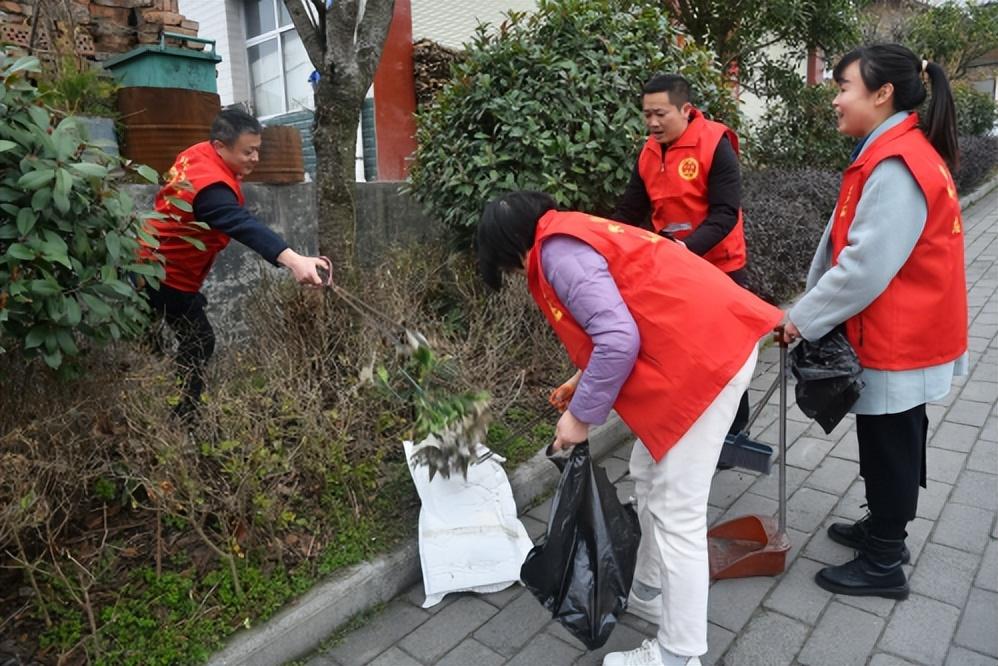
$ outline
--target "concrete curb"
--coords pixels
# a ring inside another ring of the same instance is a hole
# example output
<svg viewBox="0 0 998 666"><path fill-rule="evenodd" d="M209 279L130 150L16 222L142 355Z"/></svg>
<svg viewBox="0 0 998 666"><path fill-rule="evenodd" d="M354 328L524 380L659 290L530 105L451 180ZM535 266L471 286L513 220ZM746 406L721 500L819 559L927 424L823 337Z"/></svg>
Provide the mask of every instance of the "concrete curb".
<svg viewBox="0 0 998 666"><path fill-rule="evenodd" d="M996 188L998 188L998 175L997 174L970 193L960 198L960 203L961 209L965 209L977 202L979 200L986 196Z"/></svg>
<svg viewBox="0 0 998 666"><path fill-rule="evenodd" d="M263 624L234 635L225 648L211 657L207 666L272 666L308 655L333 632L356 615L378 604L391 600L419 581L421 575L417 540L412 539L389 553L349 568L321 582L300 598L293 601ZM557 468L546 460L543 449L511 473L510 482L518 510L521 514L538 497L553 489L559 478ZM591 430L590 451L595 461L604 458L632 435L626 425L613 412L607 422Z"/></svg>

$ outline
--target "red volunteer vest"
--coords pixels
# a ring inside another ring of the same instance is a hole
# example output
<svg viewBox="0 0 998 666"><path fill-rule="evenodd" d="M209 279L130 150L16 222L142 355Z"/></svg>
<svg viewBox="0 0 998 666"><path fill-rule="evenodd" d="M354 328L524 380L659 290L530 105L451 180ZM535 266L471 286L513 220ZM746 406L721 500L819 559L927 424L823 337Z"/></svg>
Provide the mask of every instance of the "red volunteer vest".
<svg viewBox="0 0 998 666"><path fill-rule="evenodd" d="M656 232L666 229L679 241L689 236L708 216L708 177L717 146L723 136L727 136L735 152L739 152L738 137L723 124L705 119L699 111L694 108L689 126L683 134L667 148L663 162L661 145L650 136L639 157L638 170L652 205L652 222ZM746 265L747 258L742 211L739 209L737 223L728 235L702 257L728 274Z"/></svg>
<svg viewBox="0 0 998 666"><path fill-rule="evenodd" d="M925 227L910 256L882 294L865 309L845 322L846 333L864 367L881 370L903 370L927 367L953 361L967 350L967 320L968 316L961 209L954 182L945 163L918 127L918 116L914 114L879 137L845 170L830 236L834 264L848 243L848 232L866 181L876 166L885 159L895 157L903 160L925 197L928 211ZM891 224L889 219L880 222Z"/></svg>
<svg viewBox="0 0 998 666"><path fill-rule="evenodd" d="M195 225L194 214L181 209L169 201L167 197L181 200L192 206L196 194L201 190L216 183L224 183L234 191L241 206L244 202L240 181L219 156L209 141L205 141L194 145L179 154L168 174L168 181L155 197L155 211L172 217L168 219L149 221L150 230L160 243L158 248L144 247L142 253L144 257L161 256L164 262L165 276L163 284L180 291L193 293L199 291L217 255L230 242L230 237L221 232ZM198 239L205 247L201 251L187 239Z"/></svg>
<svg viewBox="0 0 998 666"><path fill-rule="evenodd" d="M577 368L586 368L593 349L591 338L572 317L545 277L540 262L540 249L547 238L558 233L574 237L590 245L606 259L611 274L638 327L641 340L639 356L613 407L657 461L684 435L746 361L758 340L780 322L783 313L739 286L700 257L647 230L576 212L548 211L538 222L535 241L527 260L528 287Z"/></svg>

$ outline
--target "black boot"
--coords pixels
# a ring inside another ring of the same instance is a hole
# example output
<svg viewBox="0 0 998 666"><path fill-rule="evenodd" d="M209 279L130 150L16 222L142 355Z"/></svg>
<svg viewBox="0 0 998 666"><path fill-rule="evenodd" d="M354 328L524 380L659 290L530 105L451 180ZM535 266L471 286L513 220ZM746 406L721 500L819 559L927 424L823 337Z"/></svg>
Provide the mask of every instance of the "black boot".
<svg viewBox="0 0 998 666"><path fill-rule="evenodd" d="M864 518L854 523L833 523L827 530L828 537L838 543L859 551L865 550L867 538L869 536L871 517L868 513ZM901 563L907 565L910 561L910 552L902 540Z"/></svg>
<svg viewBox="0 0 998 666"><path fill-rule="evenodd" d="M900 539L882 539L868 534L865 549L859 552L855 559L843 565L823 568L815 576L815 581L822 588L834 593L855 596L876 596L895 599L906 599L910 593L906 576L902 568L902 552L905 543Z"/></svg>

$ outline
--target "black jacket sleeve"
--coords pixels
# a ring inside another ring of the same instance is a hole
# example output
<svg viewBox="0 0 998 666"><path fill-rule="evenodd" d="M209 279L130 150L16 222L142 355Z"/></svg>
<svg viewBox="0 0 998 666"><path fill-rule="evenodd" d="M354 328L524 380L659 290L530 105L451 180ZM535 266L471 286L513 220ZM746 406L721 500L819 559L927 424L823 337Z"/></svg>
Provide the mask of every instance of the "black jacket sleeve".
<svg viewBox="0 0 998 666"><path fill-rule="evenodd" d="M688 249L700 256L705 254L725 238L737 224L741 193L741 179L738 158L727 137L723 137L716 148L708 179L708 216L684 241Z"/></svg>
<svg viewBox="0 0 998 666"><path fill-rule="evenodd" d="M639 173L636 161L629 181L624 192L618 200L615 208L609 218L632 225L651 229L650 219L651 205L644 183Z"/></svg>
<svg viewBox="0 0 998 666"><path fill-rule="evenodd" d="M267 227L245 208L239 204L234 191L225 183L216 183L199 191L195 197L193 204L195 219L208 225L247 246L272 264L277 265L277 256L290 246L281 237Z"/></svg>

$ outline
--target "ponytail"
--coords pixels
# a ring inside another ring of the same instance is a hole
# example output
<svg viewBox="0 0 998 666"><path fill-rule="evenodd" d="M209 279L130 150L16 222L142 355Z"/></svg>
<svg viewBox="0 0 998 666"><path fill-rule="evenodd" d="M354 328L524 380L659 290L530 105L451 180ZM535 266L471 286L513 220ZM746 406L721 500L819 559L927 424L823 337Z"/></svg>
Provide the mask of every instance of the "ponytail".
<svg viewBox="0 0 998 666"><path fill-rule="evenodd" d="M925 115L921 123L921 128L934 148L947 163L952 171L959 166L959 153L955 105L951 89L944 69L934 62L926 62L924 69L931 83L931 92Z"/></svg>

